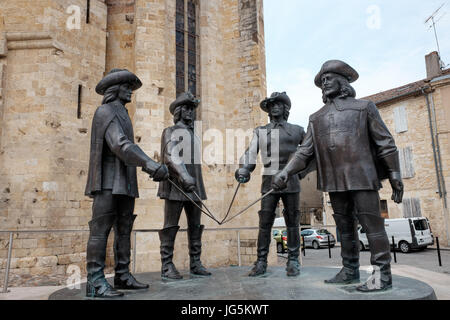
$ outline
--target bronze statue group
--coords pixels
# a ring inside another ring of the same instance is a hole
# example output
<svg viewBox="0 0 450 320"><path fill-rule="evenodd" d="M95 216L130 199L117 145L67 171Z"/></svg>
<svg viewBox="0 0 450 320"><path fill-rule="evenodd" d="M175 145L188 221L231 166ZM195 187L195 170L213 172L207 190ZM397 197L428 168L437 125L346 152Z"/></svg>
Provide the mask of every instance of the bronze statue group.
<svg viewBox="0 0 450 320"><path fill-rule="evenodd" d="M359 222L367 235L377 286L371 278L356 288L361 292L383 291L392 288L390 245L380 211L379 191L382 180L389 179L393 192L392 200L401 204L403 191L398 152L393 138L373 102L355 99L356 93L350 84L358 79L358 73L346 63L338 60L332 60L325 63L315 79L315 85L322 89L324 106L310 117L307 132L300 126L288 123L291 102L286 93L275 93L261 102L260 108L269 114L270 124L255 129L250 145L241 159L235 177L240 184L247 183L256 167L256 159L260 150L264 166L261 190L262 195L257 246L257 259L248 276L255 277L265 274L277 203L282 199L287 230L288 259L285 273L290 277L297 277L300 273L299 255L300 251L299 211L300 179L313 169L317 170L318 190L329 193L336 224L341 240L342 269L331 279L324 281L329 284L344 284L359 283L359 244L357 228ZM138 192L136 167L141 167L155 182L159 182L158 197L164 200L164 227L160 230L161 276L165 279L183 279L173 263L174 246L181 212L185 210L188 226L188 242L191 274L207 277L212 275L201 263L202 234L205 227L201 224L201 213L209 214L202 202L207 199L201 169L200 141L193 128L199 101L189 92L181 94L170 106L174 125L163 130L161 144L161 164L154 161L135 143L132 123L125 105L131 101L132 92L143 85L136 75L125 69L113 69L97 85L96 92L105 97L93 117L88 180L85 194L93 198L92 219L89 223L90 234L87 246L87 278L86 297L109 298L124 296L122 290L141 290L150 287L136 280L129 270L131 246L130 238L135 218L133 211ZM107 240L112 227L115 235L114 242L115 274L113 288L104 276Z"/></svg>

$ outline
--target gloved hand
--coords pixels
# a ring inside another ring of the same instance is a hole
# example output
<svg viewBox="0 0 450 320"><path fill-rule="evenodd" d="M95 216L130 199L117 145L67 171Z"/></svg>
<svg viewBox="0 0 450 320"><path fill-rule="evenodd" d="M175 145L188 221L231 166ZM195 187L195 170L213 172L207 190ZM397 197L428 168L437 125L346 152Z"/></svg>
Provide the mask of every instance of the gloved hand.
<svg viewBox="0 0 450 320"><path fill-rule="evenodd" d="M401 174L400 172L390 172L389 175L389 180L393 191L392 198L391 198L394 202L398 204L402 202L404 190L404 186L402 181Z"/></svg>
<svg viewBox="0 0 450 320"><path fill-rule="evenodd" d="M272 187L275 191L279 191L284 189L287 187L287 183L289 178L289 176L286 170L283 170L281 171L273 177L272 183Z"/></svg>
<svg viewBox="0 0 450 320"><path fill-rule="evenodd" d="M251 175L249 170L244 168L240 168L236 170L235 175L236 180L240 183L248 183L250 180Z"/></svg>
<svg viewBox="0 0 450 320"><path fill-rule="evenodd" d="M153 177L153 181L158 182L167 180L169 178L169 174L168 169L166 165L162 164L155 172L152 177Z"/></svg>
<svg viewBox="0 0 450 320"><path fill-rule="evenodd" d="M180 177L180 180L182 188L186 191L189 192L195 191L196 187L196 183L195 180L192 176L188 175L184 177Z"/></svg>

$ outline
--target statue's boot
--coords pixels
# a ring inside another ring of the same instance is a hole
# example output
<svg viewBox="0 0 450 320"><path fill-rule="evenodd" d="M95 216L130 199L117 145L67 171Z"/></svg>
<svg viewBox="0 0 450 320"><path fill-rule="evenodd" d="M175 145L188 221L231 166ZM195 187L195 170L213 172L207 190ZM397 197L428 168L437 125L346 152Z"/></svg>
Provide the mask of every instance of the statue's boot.
<svg viewBox="0 0 450 320"><path fill-rule="evenodd" d="M191 274L203 276L211 276L211 274L202 264L201 260L200 260L202 244L201 240L202 238L202 234L204 229L204 225L197 225L192 227L192 226L188 228L188 238L190 261L190 270Z"/></svg>
<svg viewBox="0 0 450 320"><path fill-rule="evenodd" d="M357 288L358 291L365 292L370 292L383 291L392 288L391 259L389 239L384 228L384 219L378 215L369 213L367 214L359 214L358 218L361 224L366 231L368 241L371 254L371 263L374 268L372 275L365 283Z"/></svg>
<svg viewBox="0 0 450 320"><path fill-rule="evenodd" d="M265 274L267 269L267 259L269 251L270 244L272 239L271 231L275 217L274 213L267 211L259 211L260 220L259 225L259 230L257 244L257 260L254 265L248 276L253 277L260 276Z"/></svg>
<svg viewBox="0 0 450 320"><path fill-rule="evenodd" d="M115 258L115 267L114 288L126 290L136 290L147 289L150 285L141 283L135 279L129 270L131 250L131 240L130 238L134 222L137 216L135 215L130 215L128 216L119 216L116 223L115 228L114 254Z"/></svg>
<svg viewBox="0 0 450 320"><path fill-rule="evenodd" d="M357 290L361 292L378 292L387 290L392 288L392 281L391 266L387 265L381 268L381 269L374 267L372 274L368 279L363 285L357 287Z"/></svg>
<svg viewBox="0 0 450 320"><path fill-rule="evenodd" d="M116 220L116 215L105 215L94 219L89 222L90 234L87 246L87 255L86 259L87 263L87 275L86 296L93 298L114 298L123 296L123 293L115 290L106 280L104 273L106 254L107 241L110 231Z"/></svg>
<svg viewBox="0 0 450 320"><path fill-rule="evenodd" d="M175 239L177 233L180 228L179 226L175 226L171 227L165 228L159 231L159 235L161 243L160 248L161 260L162 264L161 271L161 278L166 279L179 280L183 278L178 271L172 261L173 257Z"/></svg>
<svg viewBox="0 0 450 320"><path fill-rule="evenodd" d="M328 284L346 284L359 283L360 279L359 266L359 241L357 229L357 220L351 215L334 214L333 216L335 220L338 231L339 230L341 238L341 254L343 267L333 278L323 281Z"/></svg>
<svg viewBox="0 0 450 320"><path fill-rule="evenodd" d="M288 258L286 270L287 272L287 276L292 277L298 276L300 273L300 265L299 261L300 249L300 232L298 227L287 227L287 238L288 254Z"/></svg>

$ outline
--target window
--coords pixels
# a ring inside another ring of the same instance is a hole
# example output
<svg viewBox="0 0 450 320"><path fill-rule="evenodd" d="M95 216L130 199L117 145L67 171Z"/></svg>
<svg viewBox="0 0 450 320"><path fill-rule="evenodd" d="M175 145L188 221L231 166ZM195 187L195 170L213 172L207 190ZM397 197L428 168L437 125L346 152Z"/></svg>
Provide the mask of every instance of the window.
<svg viewBox="0 0 450 320"><path fill-rule="evenodd" d="M199 96L199 75L198 34L198 5L196 0L177 0L176 3L176 73L176 92L177 96L182 93L187 91L191 92L194 96Z"/></svg>
<svg viewBox="0 0 450 320"><path fill-rule="evenodd" d="M404 218L422 217L421 210L420 201L421 200L416 198L413 198L409 199L404 199L403 202L403 210Z"/></svg>
<svg viewBox="0 0 450 320"><path fill-rule="evenodd" d="M318 230L317 233L319 235L327 235L331 234L328 230L322 229L320 230Z"/></svg>
<svg viewBox="0 0 450 320"><path fill-rule="evenodd" d="M428 224L426 220L424 219L418 219L420 220L415 220L413 221L416 231L423 231L428 230Z"/></svg>
<svg viewBox="0 0 450 320"><path fill-rule="evenodd" d="M407 114L405 106L400 106L394 109L394 113L395 129L397 133L402 133L408 131L408 127Z"/></svg>

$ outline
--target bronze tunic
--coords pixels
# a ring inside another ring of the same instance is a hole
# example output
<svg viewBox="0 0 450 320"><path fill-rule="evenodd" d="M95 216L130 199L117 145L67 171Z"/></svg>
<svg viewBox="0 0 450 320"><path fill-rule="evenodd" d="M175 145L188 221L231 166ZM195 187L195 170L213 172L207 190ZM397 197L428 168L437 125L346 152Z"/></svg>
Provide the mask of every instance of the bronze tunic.
<svg viewBox="0 0 450 320"><path fill-rule="evenodd" d="M206 200L207 198L202 176L201 161L202 160L200 147L201 145L199 138L194 134L193 129L187 126L180 121L175 125L164 130L162 134L161 143L161 154L163 158L163 163L166 164L169 170L170 179L176 183L181 188L180 178L189 175L195 179L196 185L196 192L202 200ZM181 192L171 185L169 181L164 181L159 183L159 187L157 196L163 199L178 201L189 201ZM180 142L180 132L184 135L190 137L190 145L178 155L175 154ZM188 163L179 163L178 156L182 157L185 150L190 156ZM186 193L193 201L198 201L197 197L192 193ZM177 132L178 129L182 131Z"/></svg>
<svg viewBox="0 0 450 320"><path fill-rule="evenodd" d="M256 167L256 159L259 152L261 152L262 159L265 169L262 179L261 193L265 194L271 190L272 178L278 171L283 169L290 159L291 155L295 153L305 137L305 130L300 126L291 124L283 120L280 124L272 122L265 126L259 127L254 130L253 138L248 149L242 157L240 161L242 167L247 169L252 173ZM293 176L289 178L286 189L274 193L296 193L300 192L300 185L298 176ZM276 136L272 137L274 129L278 131L278 140L275 140ZM272 154L272 149L278 148L278 154ZM279 146L271 146L273 142ZM260 150L261 147L266 150Z"/></svg>
<svg viewBox="0 0 450 320"><path fill-rule="evenodd" d="M359 100L349 97L344 99L338 98L328 103L320 110L310 117L309 126L304 142L295 155L296 161L304 162L304 165L314 158L317 162L318 180L318 189L325 192L342 192L354 190L378 190L382 187L381 180L388 178L386 170L380 160L398 151L393 137L384 123L374 103L369 101Z"/></svg>
<svg viewBox="0 0 450 320"><path fill-rule="evenodd" d="M138 146L134 144L134 136L132 124L127 110L122 104L113 102L99 107L96 111L93 119L91 133L91 145L88 177L85 194L92 197L95 193L105 189L112 190L114 195L124 195L135 198L139 197L136 170L136 166L144 167L148 161L152 161Z"/></svg>

